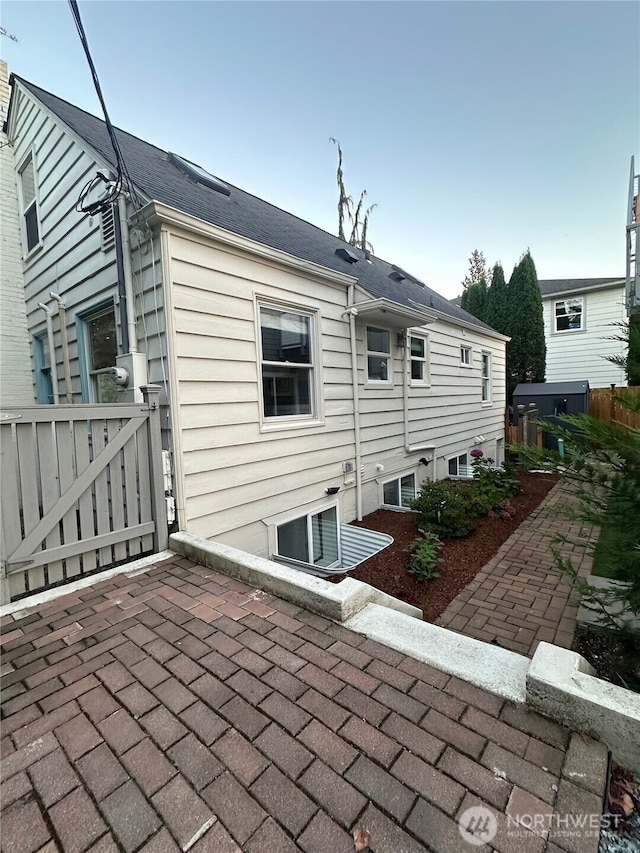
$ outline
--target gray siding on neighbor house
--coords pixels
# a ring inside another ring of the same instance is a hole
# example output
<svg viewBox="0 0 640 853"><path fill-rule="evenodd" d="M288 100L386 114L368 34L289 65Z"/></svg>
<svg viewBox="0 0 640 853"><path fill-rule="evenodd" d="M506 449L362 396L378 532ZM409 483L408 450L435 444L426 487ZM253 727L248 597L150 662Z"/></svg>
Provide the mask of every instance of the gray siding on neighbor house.
<svg viewBox="0 0 640 853"><path fill-rule="evenodd" d="M103 304L115 304L118 290L115 247L113 241L106 250L101 239L101 215L90 216L77 212L76 206L81 189L105 164L18 84L17 99L13 105L11 134L14 141L14 154L16 166L33 150L38 191L41 246L26 255L24 269L27 323L30 337L43 335L46 330L46 316L39 303L48 304L54 313L55 353L60 399L64 400L66 392L62 359L62 339L56 303L48 294L52 291L62 296L65 304L74 401L79 402L83 399L80 362L83 346L78 340L77 318ZM162 384L160 357L162 345L157 341L158 329L164 335L161 281L159 241L156 237L151 254L149 240L144 241L143 251L133 250L134 283L140 350L147 345L152 353L149 380ZM156 291L152 291L152 256L155 261ZM118 352L122 353L119 313L116 305L119 345ZM143 282L149 292L142 293Z"/></svg>

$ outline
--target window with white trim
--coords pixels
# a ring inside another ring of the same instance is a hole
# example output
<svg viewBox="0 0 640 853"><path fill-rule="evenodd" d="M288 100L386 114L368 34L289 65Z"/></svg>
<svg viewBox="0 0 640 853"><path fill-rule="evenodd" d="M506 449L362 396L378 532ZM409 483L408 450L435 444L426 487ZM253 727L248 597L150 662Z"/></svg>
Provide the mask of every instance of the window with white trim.
<svg viewBox="0 0 640 853"><path fill-rule="evenodd" d="M471 346L465 345L460 345L460 364L464 366L472 366L472 350Z"/></svg>
<svg viewBox="0 0 640 853"><path fill-rule="evenodd" d="M410 351L410 376L412 385L427 385L429 381L428 346L428 339L424 337L411 335L409 339Z"/></svg>
<svg viewBox="0 0 640 853"><path fill-rule="evenodd" d="M391 384L392 377L391 368L391 339L389 330L368 326L366 330L367 340L367 381L371 383L378 383Z"/></svg>
<svg viewBox="0 0 640 853"><path fill-rule="evenodd" d="M24 242L27 254L40 244L40 225L37 199L35 162L31 151L20 166L18 171L23 229Z"/></svg>
<svg viewBox="0 0 640 853"><path fill-rule="evenodd" d="M285 308L261 305L259 309L260 323L260 347L263 415L265 419L307 418L315 416L317 411L314 375L314 315Z"/></svg>
<svg viewBox="0 0 640 853"><path fill-rule="evenodd" d="M469 478L472 476L472 469L469 460L469 453L465 453L449 458L448 463L448 473L450 477Z"/></svg>
<svg viewBox="0 0 640 853"><path fill-rule="evenodd" d="M90 382L92 402L103 403L113 403L119 401L118 385L113 374L105 371L116 366L118 350L115 311L113 305L90 315L86 315L82 318L85 332L85 350L87 362L87 372Z"/></svg>
<svg viewBox="0 0 640 853"><path fill-rule="evenodd" d="M335 505L297 518L277 526L277 555L287 558L321 567L333 566L340 564L340 545L337 507Z"/></svg>
<svg viewBox="0 0 640 853"><path fill-rule="evenodd" d="M554 302L554 332L563 332L580 331L584 329L584 312L583 297L574 297Z"/></svg>
<svg viewBox="0 0 640 853"><path fill-rule="evenodd" d="M33 336L33 344L35 375L36 393L36 402L40 404L51 404L54 402L53 397L53 385L51 373L51 362L49 352L49 342L46 332Z"/></svg>
<svg viewBox="0 0 640 853"><path fill-rule="evenodd" d="M482 402L490 402L491 398L491 354L488 352L482 352L481 357L481 378L482 398Z"/></svg>
<svg viewBox="0 0 640 853"><path fill-rule="evenodd" d="M403 508L410 508L410 503L416 496L416 479L415 474L411 473L383 483L383 505L392 507Z"/></svg>

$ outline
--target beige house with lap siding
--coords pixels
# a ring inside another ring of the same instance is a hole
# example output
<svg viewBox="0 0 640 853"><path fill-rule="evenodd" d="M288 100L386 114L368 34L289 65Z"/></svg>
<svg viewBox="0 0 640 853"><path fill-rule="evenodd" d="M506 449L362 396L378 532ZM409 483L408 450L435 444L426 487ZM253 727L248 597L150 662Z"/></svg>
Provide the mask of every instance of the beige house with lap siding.
<svg viewBox="0 0 640 853"><path fill-rule="evenodd" d="M26 159L34 163L39 191L37 246L24 246L24 274L35 392L44 404L45 380L37 353L47 329L41 304L53 288L66 305L64 328L56 313L52 366L62 395L68 378L76 402L132 398L146 381L161 385L164 445L171 462L171 490L179 529L266 557L276 557L322 573L342 564L351 545L343 525L382 506L403 510L425 479L469 475L470 449L479 446L499 463L504 453L505 339L397 266L374 257L214 176L185 159L117 130L119 143L140 200L119 204L123 214L120 229L104 216L78 215L75 206L81 188L97 171L115 168L104 122L15 76L9 121L18 173ZM130 258L129 270L118 270L117 247L121 238ZM62 342L67 338L69 365L63 364Z"/></svg>

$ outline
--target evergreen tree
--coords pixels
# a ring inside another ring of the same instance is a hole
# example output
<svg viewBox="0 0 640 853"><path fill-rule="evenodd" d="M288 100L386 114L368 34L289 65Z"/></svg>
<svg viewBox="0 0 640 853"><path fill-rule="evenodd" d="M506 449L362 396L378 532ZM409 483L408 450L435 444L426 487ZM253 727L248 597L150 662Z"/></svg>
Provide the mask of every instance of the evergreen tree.
<svg viewBox="0 0 640 853"><path fill-rule="evenodd" d="M491 281L491 285L488 291L487 306L485 314L485 321L493 328L502 334L509 335L510 315L507 304L508 292L503 269L500 263L496 263L493 268Z"/></svg>
<svg viewBox="0 0 640 853"><path fill-rule="evenodd" d="M464 291L461 300L461 307L480 320L487 322L488 295L489 291L486 281L484 277L478 282L469 284Z"/></svg>
<svg viewBox="0 0 640 853"><path fill-rule="evenodd" d="M491 281L490 276L486 268L486 261L483 252L474 249L469 259L469 272L462 283L465 292L470 285L477 284L484 280L485 285Z"/></svg>
<svg viewBox="0 0 640 853"><path fill-rule="evenodd" d="M508 285L506 305L509 316L509 333L512 339L507 346L507 390L510 398L517 384L521 382L543 382L545 378L546 360L546 347L544 333L542 299L538 283L535 265L528 249L514 269Z"/></svg>

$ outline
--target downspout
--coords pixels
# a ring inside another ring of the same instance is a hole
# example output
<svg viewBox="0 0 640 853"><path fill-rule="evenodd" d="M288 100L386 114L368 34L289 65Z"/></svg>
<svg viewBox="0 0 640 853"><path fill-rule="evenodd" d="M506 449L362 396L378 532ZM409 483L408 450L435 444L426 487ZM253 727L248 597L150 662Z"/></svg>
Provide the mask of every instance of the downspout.
<svg viewBox="0 0 640 853"><path fill-rule="evenodd" d="M425 451L431 451L431 479L435 481L436 477L436 445L432 444L424 444L410 445L410 415L409 408L410 366L409 347L405 342L404 353L404 361L403 402L404 428L404 435L405 451L407 455Z"/></svg>
<svg viewBox="0 0 640 853"><path fill-rule="evenodd" d="M37 305L45 312L46 318L47 334L49 347L50 367L52 386L53 401L55 405L59 404L59 397L57 375L57 365L55 355L55 350L53 324L53 314L50 308L45 304L41 302Z"/></svg>
<svg viewBox="0 0 640 853"><path fill-rule="evenodd" d="M138 348L135 315L135 305L133 287L133 278L129 229L126 211L126 201L122 193L118 198L117 204L113 205L116 240L116 260L117 266L119 306L123 353L138 353Z"/></svg>
<svg viewBox="0 0 640 853"><path fill-rule="evenodd" d="M68 403L73 403L73 396L71 374L66 317L66 309L64 301L59 295L52 291L48 295L57 301L60 326L62 347L64 372L66 391L66 399Z"/></svg>
<svg viewBox="0 0 640 853"><path fill-rule="evenodd" d="M360 424L359 391L357 364L356 336L355 321L357 314L357 309L348 309L349 323L353 393L354 417L355 459L356 505L357 520L361 521L363 516L362 505L362 472L361 468L362 462ZM348 305L353 305L355 297L355 285L351 283L348 287Z"/></svg>

